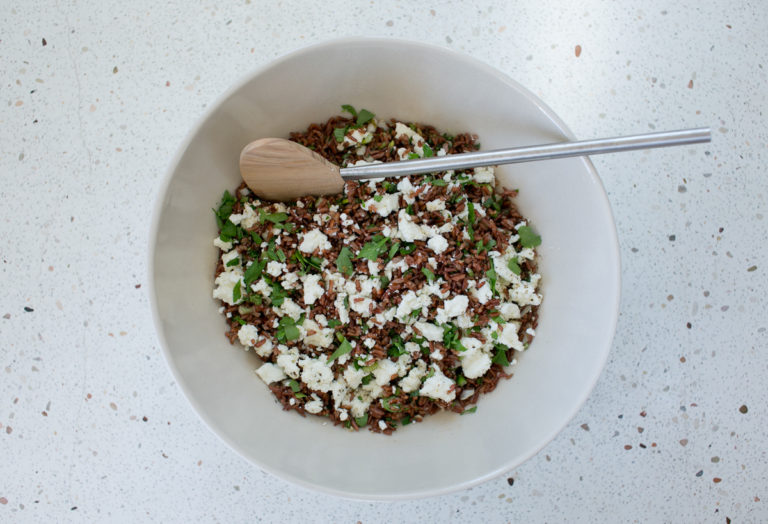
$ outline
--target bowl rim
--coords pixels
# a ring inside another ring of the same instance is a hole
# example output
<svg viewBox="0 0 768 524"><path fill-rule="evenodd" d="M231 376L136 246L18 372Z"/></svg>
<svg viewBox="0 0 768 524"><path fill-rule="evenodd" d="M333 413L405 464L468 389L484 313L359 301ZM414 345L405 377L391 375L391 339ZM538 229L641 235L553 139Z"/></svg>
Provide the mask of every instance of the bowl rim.
<svg viewBox="0 0 768 524"><path fill-rule="evenodd" d="M529 452L503 464L481 476L449 486L408 492L375 495L354 493L311 482L265 465L245 452L240 446L225 435L215 426L191 395L189 387L171 357L160 317L156 292L154 260L158 229L166 195L180 160L203 125L235 93L265 71L304 54L330 47L357 45L374 43L424 49L447 56L482 70L515 90L541 111L567 140L576 140L575 135L560 117L538 96L507 74L477 58L456 50L439 45L406 39L382 37L341 37L327 40L299 47L268 61L245 74L215 99L185 136L168 165L156 194L150 224L147 269L148 292L153 323L166 364L187 401L195 413L209 430L248 463L279 478L314 492L319 492L353 500L378 501L401 501L440 496L477 486L498 477L523 464L547 446L572 420L585 404L602 374L612 347L618 321L621 291L621 260L617 229L609 199L602 181L588 155L580 158L599 190L599 197L606 206L611 219L610 238L617 266L613 285L616 291L611 310L613 314L610 320L610 340L600 355L600 365L589 379L589 387L585 389L569 414L558 427L543 438L540 444Z"/></svg>

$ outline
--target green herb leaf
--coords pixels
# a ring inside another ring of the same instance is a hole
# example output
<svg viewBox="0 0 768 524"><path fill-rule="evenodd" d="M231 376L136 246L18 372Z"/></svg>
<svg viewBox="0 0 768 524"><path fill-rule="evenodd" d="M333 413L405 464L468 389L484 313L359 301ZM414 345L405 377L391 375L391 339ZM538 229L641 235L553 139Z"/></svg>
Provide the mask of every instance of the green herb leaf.
<svg viewBox="0 0 768 524"><path fill-rule="evenodd" d="M423 148L423 153L424 158L434 157L434 153L431 147L426 143L424 143Z"/></svg>
<svg viewBox="0 0 768 524"><path fill-rule="evenodd" d="M410 415L406 415L402 417L401 422L403 426L409 425L412 421L411 417Z"/></svg>
<svg viewBox="0 0 768 524"><path fill-rule="evenodd" d="M400 242L396 242L390 247L387 258L388 262L390 260L394 257L398 250L400 246Z"/></svg>
<svg viewBox="0 0 768 524"><path fill-rule="evenodd" d="M264 221L268 221L277 224L284 222L288 219L288 214L283 212L271 213L267 213L260 209L260 223L264 223Z"/></svg>
<svg viewBox="0 0 768 524"><path fill-rule="evenodd" d="M434 186L444 187L448 185L448 182L442 179L438 178L431 181L430 183Z"/></svg>
<svg viewBox="0 0 768 524"><path fill-rule="evenodd" d="M389 348L387 352L390 357L396 358L406 353L405 345L400 335L395 333L391 335L391 342L392 346Z"/></svg>
<svg viewBox="0 0 768 524"><path fill-rule="evenodd" d="M474 413L477 411L477 406L473 406L473 407L467 409L462 412L461 415L464 415Z"/></svg>
<svg viewBox="0 0 768 524"><path fill-rule="evenodd" d="M254 243L259 244L261 244L263 241L262 237L257 233L254 231L250 231L250 235Z"/></svg>
<svg viewBox="0 0 768 524"><path fill-rule="evenodd" d="M492 266L487 272L486 270L486 276L491 287L491 289L494 295L497 294L496 286L497 276L495 270Z"/></svg>
<svg viewBox="0 0 768 524"><path fill-rule="evenodd" d="M241 282L243 281L238 280L233 289L233 302L236 303L240 300L241 296Z"/></svg>
<svg viewBox="0 0 768 524"><path fill-rule="evenodd" d="M368 421L368 415L366 412L366 414L360 417L355 417L355 421L358 427L363 427L367 425Z"/></svg>
<svg viewBox="0 0 768 524"><path fill-rule="evenodd" d="M239 265L240 261L239 262L239 258L235 257L237 258L234 258L228 262L227 261L226 267L231 267Z"/></svg>
<svg viewBox="0 0 768 524"><path fill-rule="evenodd" d="M457 386L462 387L460 386L464 386L467 382L465 377L461 374L459 374L456 381Z"/></svg>
<svg viewBox="0 0 768 524"><path fill-rule="evenodd" d="M357 112L354 107L348 104L345 104L341 106L342 110L351 114L353 118L357 117Z"/></svg>
<svg viewBox="0 0 768 524"><path fill-rule="evenodd" d="M388 238L382 235L375 235L372 240L365 244L357 255L358 260L359 258L367 259L375 262L381 254L386 251L387 248Z"/></svg>
<svg viewBox="0 0 768 524"><path fill-rule="evenodd" d="M220 238L224 241L229 241L237 237L237 226L227 219L226 218L221 227Z"/></svg>
<svg viewBox="0 0 768 524"><path fill-rule="evenodd" d="M361 126L369 122L376 116L371 112L366 109L361 109L357 115L356 125Z"/></svg>
<svg viewBox="0 0 768 524"><path fill-rule="evenodd" d="M235 321L241 325L241 326L246 325L246 321L241 318L242 317L236 316L234 318Z"/></svg>
<svg viewBox="0 0 768 524"><path fill-rule="evenodd" d="M385 181L382 183L383 187L387 193L395 193L397 190L397 185L391 182Z"/></svg>
<svg viewBox="0 0 768 524"><path fill-rule="evenodd" d="M244 276L244 280L246 287L249 287L252 282L260 278L263 270L267 263L267 260L261 260L255 261L245 270Z"/></svg>
<svg viewBox="0 0 768 524"><path fill-rule="evenodd" d="M277 281L272 284L272 291L270 295L270 298L272 306L279 307L283 304L284 300L288 295L288 291L285 290Z"/></svg>
<svg viewBox="0 0 768 524"><path fill-rule="evenodd" d="M432 283L436 278L435 274L429 269L429 268L425 267L421 269L422 272L426 277L429 283Z"/></svg>
<svg viewBox="0 0 768 524"><path fill-rule="evenodd" d="M374 379L374 375L373 374L369 374L364 377L363 377L361 381L362 385L366 385L368 384Z"/></svg>
<svg viewBox="0 0 768 524"><path fill-rule="evenodd" d="M508 267L514 274L519 275L521 274L521 269L518 263L518 259L516 258L511 258L508 263Z"/></svg>
<svg viewBox="0 0 768 524"><path fill-rule="evenodd" d="M528 226L521 226L517 231L520 237L520 241L523 246L527 248L532 248L537 246L541 244L541 237L535 234L532 229Z"/></svg>
<svg viewBox="0 0 768 524"><path fill-rule="evenodd" d="M373 196L374 201L379 202L381 202L383 198L383 195L379 194L377 194Z"/></svg>
<svg viewBox="0 0 768 524"><path fill-rule="evenodd" d="M474 205L471 201L467 203L468 211L468 222L470 226L475 224L476 217Z"/></svg>
<svg viewBox="0 0 768 524"><path fill-rule="evenodd" d="M399 412L403 407L399 404L393 404L393 401L398 397L392 396L384 398L381 399L381 404L384 409L389 412L395 413Z"/></svg>
<svg viewBox="0 0 768 524"><path fill-rule="evenodd" d="M345 246L341 250L336 260L336 266L339 272L347 276L351 276L354 270L354 268L351 259L352 253L350 249Z"/></svg>
<svg viewBox="0 0 768 524"><path fill-rule="evenodd" d="M335 128L333 132L334 137L336 141L340 143L344 141L345 136L348 129L348 127L344 127L340 128Z"/></svg>
<svg viewBox="0 0 768 524"><path fill-rule="evenodd" d="M329 364L336 359L352 351L352 347L348 341L344 339L334 353L328 358L327 363Z"/></svg>
<svg viewBox="0 0 768 524"><path fill-rule="evenodd" d="M299 382L293 379L289 381L289 386L293 392L293 393L297 393L300 392L300 387Z"/></svg>
<svg viewBox="0 0 768 524"><path fill-rule="evenodd" d="M503 367L509 366L509 362L507 356L507 348L500 344L495 345L497 351L493 358L492 357L492 362L498 364Z"/></svg>
<svg viewBox="0 0 768 524"><path fill-rule="evenodd" d="M416 159L420 158L418 154L416 153L412 152L408 154L408 158L409 160Z"/></svg>
<svg viewBox="0 0 768 524"><path fill-rule="evenodd" d="M220 204L216 213L217 216L222 222L227 220L232 213L235 200L233 196L229 192L225 190L222 196Z"/></svg>
<svg viewBox="0 0 768 524"><path fill-rule="evenodd" d="M341 321L336 319L332 319L328 320L328 327L330 328L334 328L337 326L338 326L342 325Z"/></svg>
<svg viewBox="0 0 768 524"><path fill-rule="evenodd" d="M407 255L413 253L416 249L417 246L413 243L404 243L398 252L402 255Z"/></svg>

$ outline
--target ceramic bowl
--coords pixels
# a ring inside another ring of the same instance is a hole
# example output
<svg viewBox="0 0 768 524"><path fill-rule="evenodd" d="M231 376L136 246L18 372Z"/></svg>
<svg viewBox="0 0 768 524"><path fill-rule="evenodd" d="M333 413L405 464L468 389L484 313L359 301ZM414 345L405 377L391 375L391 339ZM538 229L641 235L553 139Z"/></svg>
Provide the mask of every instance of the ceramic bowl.
<svg viewBox="0 0 768 524"><path fill-rule="evenodd" d="M346 39L315 45L287 55L254 72L220 98L187 136L168 172L157 200L150 242L150 275L153 315L168 365L196 412L217 435L255 465L282 478L332 494L365 499L399 499L441 494L478 484L513 469L546 445L572 418L589 395L606 361L616 324L620 289L620 264L616 230L605 191L589 158L573 158L500 167L496 173L503 186L520 189L518 205L544 239L539 249L543 299L536 339L519 359L512 379L501 382L495 391L481 398L476 413L465 417L447 412L400 429L390 436L364 431L352 432L328 423L326 419L284 411L254 372L259 358L225 339L225 321L211 296L217 252L211 241L218 235L212 211L225 189L233 190L239 183L238 158L242 146L259 137L282 137L339 113L341 103L368 108L380 117L427 123L449 133L468 131L478 134L483 150L574 139L564 123L537 97L504 74L472 58L439 47L387 39Z"/></svg>

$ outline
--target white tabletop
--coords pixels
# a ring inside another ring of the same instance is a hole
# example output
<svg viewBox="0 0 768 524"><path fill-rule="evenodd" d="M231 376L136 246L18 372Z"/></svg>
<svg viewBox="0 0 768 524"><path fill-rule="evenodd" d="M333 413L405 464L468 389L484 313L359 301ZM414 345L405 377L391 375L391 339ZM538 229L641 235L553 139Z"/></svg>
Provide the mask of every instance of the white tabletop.
<svg viewBox="0 0 768 524"><path fill-rule="evenodd" d="M768 211L766 207L768 11L762 2L642 2L479 1L475 2L299 1L101 2L103 1L6 1L0 11L1 92L0 137L2 291L0 307L0 522L100 521L216 522L555 521L765 521L768 517L768 440L765 427L768 360L766 298ZM186 401L164 362L150 314L146 275L150 213L166 168L185 134L213 101L244 74L289 51L332 38L359 34L414 39L465 52L505 72L543 98L581 138L701 126L713 127L712 144L592 158L610 196L620 238L623 272L621 312L610 360L590 399L563 432L532 459L499 479L453 495L395 504L350 501L310 492L265 473L243 460L207 429Z"/></svg>

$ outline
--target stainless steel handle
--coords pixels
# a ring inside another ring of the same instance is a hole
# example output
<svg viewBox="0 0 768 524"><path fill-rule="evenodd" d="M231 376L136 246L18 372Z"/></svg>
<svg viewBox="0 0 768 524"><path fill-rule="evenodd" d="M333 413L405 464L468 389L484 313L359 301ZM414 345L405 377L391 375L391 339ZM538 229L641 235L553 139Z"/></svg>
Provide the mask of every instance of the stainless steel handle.
<svg viewBox="0 0 768 524"><path fill-rule="evenodd" d="M349 180L363 180L381 177L396 177L414 174L525 162L530 161L589 155L710 142L711 134L709 127L692 129L652 133L619 137L538 145L496 150L475 152L378 164L357 167L341 168L340 173L343 178Z"/></svg>

